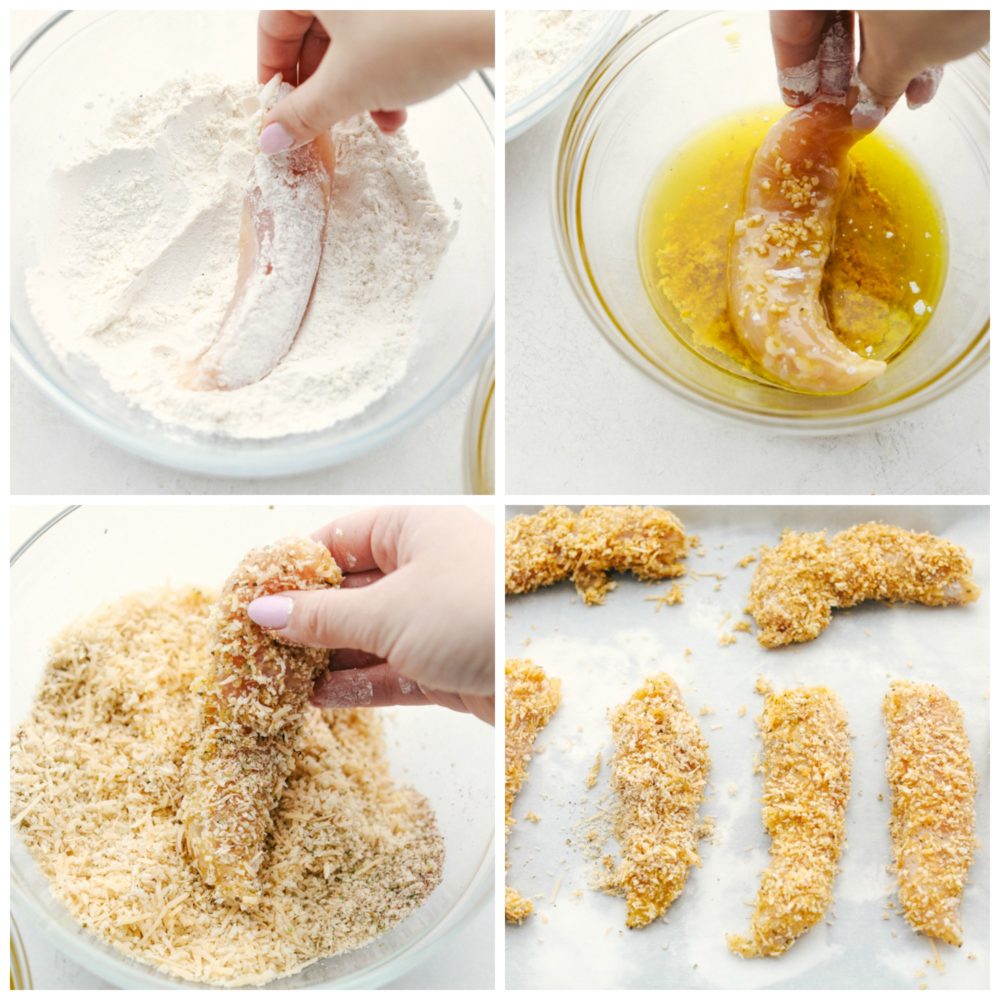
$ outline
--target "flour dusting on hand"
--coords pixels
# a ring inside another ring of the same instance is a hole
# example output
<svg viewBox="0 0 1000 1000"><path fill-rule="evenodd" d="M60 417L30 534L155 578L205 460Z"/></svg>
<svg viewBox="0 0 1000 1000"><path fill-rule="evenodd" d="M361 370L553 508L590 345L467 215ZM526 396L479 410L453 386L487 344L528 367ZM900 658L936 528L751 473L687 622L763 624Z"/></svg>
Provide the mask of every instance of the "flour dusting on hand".
<svg viewBox="0 0 1000 1000"><path fill-rule="evenodd" d="M55 210L34 235L38 263L27 276L31 310L58 355L70 366L90 363L117 394L166 424L239 438L270 438L319 430L361 413L403 379L416 334L417 303L448 247L456 224L434 198L423 165L404 135L383 136L366 115L334 129L337 163L321 261L311 302L293 345L271 374L256 383L233 391L207 392L185 389L178 382L186 364L203 352L216 335L236 284L241 205L256 150L260 102L256 86L232 87L206 78L175 81L130 103L114 116L108 132L65 155L52 174Z"/></svg>

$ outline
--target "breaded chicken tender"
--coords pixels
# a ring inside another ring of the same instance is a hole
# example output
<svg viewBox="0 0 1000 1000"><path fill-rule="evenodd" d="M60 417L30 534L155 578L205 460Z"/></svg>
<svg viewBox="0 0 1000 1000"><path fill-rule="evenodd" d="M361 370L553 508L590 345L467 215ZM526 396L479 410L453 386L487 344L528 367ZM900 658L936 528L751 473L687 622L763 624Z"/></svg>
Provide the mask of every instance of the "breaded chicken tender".
<svg viewBox="0 0 1000 1000"><path fill-rule="evenodd" d="M289 538L250 552L227 581L214 612L215 639L210 667L200 686L203 698L200 733L196 734L182 773L183 800L179 809L185 850L206 884L214 887L219 899L251 909L259 901L260 875L265 859L265 842L272 825L272 814L292 770L298 732L315 677L327 666L328 652L286 644L247 618L247 604L259 597L280 592L340 586L342 573L325 546L309 539Z"/></svg>
<svg viewBox="0 0 1000 1000"><path fill-rule="evenodd" d="M561 683L559 679L549 677L530 660L512 659L505 663L505 839L516 822L512 816L513 804L526 776L526 771L537 735L546 726L558 707L561 695ZM533 904L510 887L505 888L505 918L508 923L521 924L533 911Z"/></svg>
<svg viewBox="0 0 1000 1000"><path fill-rule="evenodd" d="M855 526L828 538L826 532L804 533L786 531L775 548L764 548L750 588L747 610L757 622L759 643L770 648L814 639L830 624L832 608L847 608L868 600L941 606L965 604L976 600L980 592L972 577L972 562L961 547L936 536L873 522Z"/></svg>
<svg viewBox="0 0 1000 1000"><path fill-rule="evenodd" d="M822 920L833 898L833 884L844 843L844 826L851 789L851 751L844 709L836 695L824 687L790 689L780 694L768 693L759 722L764 744L764 826L771 837L771 859L762 876L748 936L729 935L729 947L744 959L781 955L803 934Z"/></svg>
<svg viewBox="0 0 1000 1000"><path fill-rule="evenodd" d="M778 956L823 918L832 900L832 891L845 834L845 818L850 792L852 759L845 712L837 696L824 687L790 689L780 694L768 694L759 722L764 748L763 823L771 838L769 865L763 874L748 936L729 935L729 948L742 957Z"/></svg>
<svg viewBox="0 0 1000 1000"><path fill-rule="evenodd" d="M901 903L908 922L919 932L958 947L962 942L959 907L975 848L975 798L976 780L960 706L934 685L896 680L885 697L883 709L888 735L887 773L892 801L890 828Z"/></svg>
<svg viewBox="0 0 1000 1000"><path fill-rule="evenodd" d="M700 865L698 850L698 813L703 800L710 767L708 748L697 722L685 706L677 685L666 673L649 677L633 696L610 715L615 748L611 769L611 785L619 800L614 830L623 856L614 878L614 887L626 898L626 925L631 928L641 928L664 914L682 892L691 865Z"/></svg>
<svg viewBox="0 0 1000 1000"><path fill-rule="evenodd" d="M630 572L643 581L678 577L685 572L680 560L686 556L689 540L680 521L670 512L656 507L616 506L588 506L577 513L565 507L544 507L538 514L516 516L506 523L506 593L520 595L571 577L586 604L602 604L608 591L616 586L607 576L612 572Z"/></svg>

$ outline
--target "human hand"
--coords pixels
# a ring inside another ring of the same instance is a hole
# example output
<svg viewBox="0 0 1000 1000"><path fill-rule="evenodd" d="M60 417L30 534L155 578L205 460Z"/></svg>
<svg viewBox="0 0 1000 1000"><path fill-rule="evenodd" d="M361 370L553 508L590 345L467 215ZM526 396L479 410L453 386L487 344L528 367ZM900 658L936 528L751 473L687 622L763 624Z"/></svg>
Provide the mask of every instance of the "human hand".
<svg viewBox="0 0 1000 1000"><path fill-rule="evenodd" d="M799 106L821 94L847 93L854 127L867 132L875 128L904 93L910 108L918 108L932 100L940 82L943 64L962 57L989 42L989 11L857 11L861 37L861 55L848 91L836 89L843 84L843 70L854 70L854 13L849 11L772 11L771 32L783 100L791 106Z"/></svg>
<svg viewBox="0 0 1000 1000"><path fill-rule="evenodd" d="M258 18L258 81L264 84L280 71L285 82L298 86L268 113L259 142L264 153L275 153L308 142L337 122L368 110L382 131L393 132L406 121L406 106L430 98L478 68L493 63L494 14L490 11L443 12L263 11Z"/></svg>
<svg viewBox="0 0 1000 1000"><path fill-rule="evenodd" d="M249 618L281 638L304 645L332 650L330 670L317 681L312 700L322 707L440 704L493 723L494 687L493 532L488 522L465 508L408 507L365 510L336 520L312 535L326 545L345 574L341 589L296 592L259 598L248 605Z"/></svg>

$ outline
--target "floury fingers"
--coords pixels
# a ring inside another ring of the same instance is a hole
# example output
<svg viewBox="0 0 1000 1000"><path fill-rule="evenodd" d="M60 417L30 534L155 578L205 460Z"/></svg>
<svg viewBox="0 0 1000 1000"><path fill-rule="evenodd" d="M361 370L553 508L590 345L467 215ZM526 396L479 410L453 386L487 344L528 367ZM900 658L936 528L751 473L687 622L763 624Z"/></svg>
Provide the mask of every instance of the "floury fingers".
<svg viewBox="0 0 1000 1000"><path fill-rule="evenodd" d="M832 891L845 834L845 818L850 792L852 759L845 711L836 695L824 687L790 689L780 694L768 693L759 723L763 739L764 755L763 822L771 838L769 865L763 874L748 936L731 935L728 940L731 950L744 958L782 955L798 938L822 919L832 901Z"/></svg>
<svg viewBox="0 0 1000 1000"><path fill-rule="evenodd" d="M980 592L972 577L972 563L963 548L933 534L912 532L898 527L872 522L854 526L827 538L826 532L804 533L785 531L777 547L763 548L750 590L747 609L757 622L759 643L770 648L814 639L830 624L833 608L848 608L869 600L941 606L962 605L976 600Z"/></svg>
<svg viewBox="0 0 1000 1000"><path fill-rule="evenodd" d="M612 712L611 723L615 746L611 784L619 800L614 829L623 855L610 887L626 897L626 925L631 928L643 927L664 914L682 892L691 865L700 865L698 842L700 833L698 814L703 800L710 767L708 748L695 718L688 712L676 683L665 673L648 678L629 700Z"/></svg>
<svg viewBox="0 0 1000 1000"><path fill-rule="evenodd" d="M963 943L959 912L964 886L975 848L974 823L975 775L960 707L940 689L929 684L895 680L885 698L883 708L888 737L887 775L892 799L890 827L901 903L906 918L916 931L956 946Z"/></svg>
<svg viewBox="0 0 1000 1000"><path fill-rule="evenodd" d="M267 837L272 827L272 815L294 765L294 754L302 717L315 677L328 663L328 651L287 645L249 620L246 608L252 600L272 593L339 586L343 574L323 544L307 539L290 538L249 553L227 581L215 611L215 638L209 675L203 679L202 726L185 763L182 779L184 796L179 812L186 851L205 883L214 887L219 898L250 909L258 904Z"/></svg>
<svg viewBox="0 0 1000 1000"><path fill-rule="evenodd" d="M513 804L526 776L526 770L537 735L548 723L558 707L561 695L560 679L547 677L543 670L529 660L508 660L505 667L505 837L509 836L511 829L516 822L512 816ZM520 924L533 913L533 904L511 887L505 887L505 918L508 923Z"/></svg>
<svg viewBox="0 0 1000 1000"><path fill-rule="evenodd" d="M607 577L610 572L630 572L641 580L669 579L683 575L684 567L680 562L687 554L690 541L680 521L669 511L656 507L620 506L589 506L576 513L565 506L544 507L537 514L516 516L507 522L505 547L506 593L520 595L571 577L585 604L603 604L606 594L617 585Z"/></svg>

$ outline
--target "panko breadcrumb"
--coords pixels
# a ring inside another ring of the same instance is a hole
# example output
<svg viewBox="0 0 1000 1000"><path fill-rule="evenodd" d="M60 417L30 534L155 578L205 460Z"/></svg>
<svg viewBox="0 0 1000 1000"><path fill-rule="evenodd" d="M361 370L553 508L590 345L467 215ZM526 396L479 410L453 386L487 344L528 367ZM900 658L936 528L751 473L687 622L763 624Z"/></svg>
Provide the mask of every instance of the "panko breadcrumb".
<svg viewBox="0 0 1000 1000"><path fill-rule="evenodd" d="M845 833L845 818L850 792L852 758L845 712L837 696L824 687L790 689L780 694L768 693L759 723L764 747L763 823L771 838L769 865L763 874L748 936L729 935L729 948L744 958L780 955L823 917L829 907Z"/></svg>
<svg viewBox="0 0 1000 1000"><path fill-rule="evenodd" d="M201 715L190 686L205 672L216 639L212 596L189 588L151 592L122 599L78 622L56 639L30 716L15 732L11 749L11 805L15 828L59 901L92 934L132 959L184 980L226 987L261 985L303 969L323 957L355 950L392 928L423 903L441 880L445 852L431 807L423 796L394 782L390 773L379 709L306 711L299 735L299 751L274 816L259 905L250 912L219 901L181 851L181 772Z"/></svg>
<svg viewBox="0 0 1000 1000"><path fill-rule="evenodd" d="M687 555L689 540L680 521L670 512L657 507L609 506L585 506L579 513L558 506L542 508L537 514L516 516L506 523L506 594L527 593L570 577L586 604L603 604L607 592L616 585L607 575L612 572L630 572L641 580L658 580L678 577L685 572L680 560Z"/></svg>
<svg viewBox="0 0 1000 1000"><path fill-rule="evenodd" d="M185 848L205 883L214 888L219 898L249 909L260 902L260 873L265 862L265 847L274 811L293 766L299 729L315 677L328 665L327 651L286 644L248 618L246 607L257 597L283 592L339 586L343 575L326 547L307 538L288 538L248 553L226 583L213 615L215 634L210 668L197 688L203 694L201 726L182 774L184 796L179 809Z"/></svg>
<svg viewBox="0 0 1000 1000"><path fill-rule="evenodd" d="M762 547L760 562L753 577L747 609L757 622L759 643L770 648L813 639L825 629L831 620L831 609L851 607L867 600L916 603L933 606L961 605L977 600L980 590L972 579L972 563L962 548L936 536L878 523L865 523L828 537L825 532L807 533L785 532L776 548Z"/></svg>
<svg viewBox="0 0 1000 1000"><path fill-rule="evenodd" d="M516 822L512 815L513 804L526 776L526 771L537 735L547 724L558 707L560 701L561 685L560 679L547 677L543 670L531 661L514 659L505 663L505 837L509 837L511 829ZM510 887L505 888L505 918L508 923L521 924L533 911L533 904Z"/></svg>
<svg viewBox="0 0 1000 1000"><path fill-rule="evenodd" d="M887 773L892 802L890 829L902 907L908 922L919 932L957 947L963 943L959 910L968 870L973 860L976 780L960 706L934 685L904 681L894 681L882 705L888 734Z"/></svg>
<svg viewBox="0 0 1000 1000"><path fill-rule="evenodd" d="M665 673L648 678L632 697L610 715L615 747L611 768L611 785L618 798L615 820L615 834L621 849L622 860L613 877L613 887L627 899L626 925L631 928L641 928L667 911L683 890L690 866L701 864L698 852L699 826L698 816L710 768L708 748L695 718L688 712L676 683Z"/></svg>

